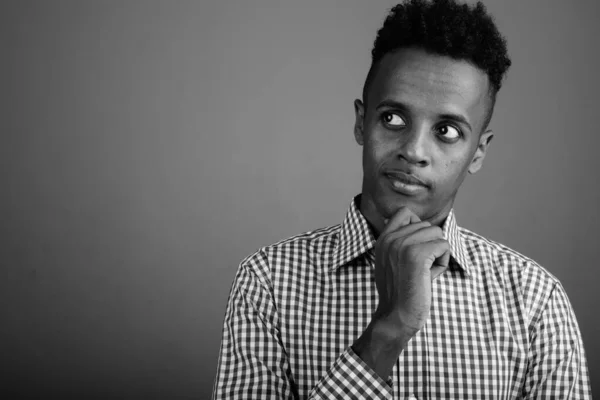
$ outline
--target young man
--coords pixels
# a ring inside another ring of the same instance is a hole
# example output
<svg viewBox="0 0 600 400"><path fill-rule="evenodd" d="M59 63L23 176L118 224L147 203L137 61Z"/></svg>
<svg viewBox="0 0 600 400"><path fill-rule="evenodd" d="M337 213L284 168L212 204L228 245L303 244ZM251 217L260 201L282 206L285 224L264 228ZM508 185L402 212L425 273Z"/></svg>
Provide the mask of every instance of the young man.
<svg viewBox="0 0 600 400"><path fill-rule="evenodd" d="M226 313L214 395L216 399L309 398L314 399L487 398L539 398L582 399L591 397L584 351L575 316L560 282L535 262L506 247L459 227L452 210L454 198L466 175L479 171L493 136L488 126L502 78L510 65L505 42L481 3L471 7L448 0L432 1L411 0L394 8L378 33L362 99L355 101L356 120L354 132L357 143L363 147L363 192L354 198L343 224L300 235L261 249L241 262L232 288Z"/></svg>

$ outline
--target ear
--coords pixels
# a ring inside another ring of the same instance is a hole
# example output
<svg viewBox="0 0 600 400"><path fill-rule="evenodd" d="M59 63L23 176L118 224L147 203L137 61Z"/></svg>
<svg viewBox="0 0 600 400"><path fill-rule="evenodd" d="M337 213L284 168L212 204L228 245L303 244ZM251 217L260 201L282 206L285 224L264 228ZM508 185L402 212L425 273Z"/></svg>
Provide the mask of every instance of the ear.
<svg viewBox="0 0 600 400"><path fill-rule="evenodd" d="M475 153L468 170L469 174L474 174L480 170L482 166L488 148L492 140L494 135L492 130L487 130L481 134L479 139L479 143Z"/></svg>
<svg viewBox="0 0 600 400"><path fill-rule="evenodd" d="M355 139L358 144L362 146L364 143L364 117L365 113L364 106L361 100L357 99L354 101L355 115L355 120L354 133Z"/></svg>

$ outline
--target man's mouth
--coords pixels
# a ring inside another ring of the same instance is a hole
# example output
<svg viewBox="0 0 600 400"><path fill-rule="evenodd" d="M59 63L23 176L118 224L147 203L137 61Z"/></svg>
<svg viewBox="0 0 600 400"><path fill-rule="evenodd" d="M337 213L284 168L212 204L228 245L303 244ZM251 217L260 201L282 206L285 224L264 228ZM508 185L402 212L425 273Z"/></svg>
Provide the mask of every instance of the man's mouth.
<svg viewBox="0 0 600 400"><path fill-rule="evenodd" d="M428 189L428 187L423 181L416 177L412 175L399 171L389 171L384 174L389 180L393 189L398 192L405 195L415 195L424 191Z"/></svg>

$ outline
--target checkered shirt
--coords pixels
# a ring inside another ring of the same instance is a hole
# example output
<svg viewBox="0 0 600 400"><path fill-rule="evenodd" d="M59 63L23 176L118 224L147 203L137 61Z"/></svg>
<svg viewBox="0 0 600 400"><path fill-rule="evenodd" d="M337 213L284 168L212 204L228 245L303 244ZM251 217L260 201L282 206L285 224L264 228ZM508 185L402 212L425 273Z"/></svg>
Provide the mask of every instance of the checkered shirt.
<svg viewBox="0 0 600 400"><path fill-rule="evenodd" d="M559 281L532 260L504 246L457 226L454 213L450 213L443 226L444 236L451 246L450 268L433 282L431 312L427 323L410 341L400 356L387 380L382 379L353 352L351 346L368 325L378 300L374 277L374 238L354 199L342 224L302 234L261 249L241 262L232 286L226 311L216 379L213 391L214 399L501 399L590 399L591 391L582 340L573 310Z"/></svg>

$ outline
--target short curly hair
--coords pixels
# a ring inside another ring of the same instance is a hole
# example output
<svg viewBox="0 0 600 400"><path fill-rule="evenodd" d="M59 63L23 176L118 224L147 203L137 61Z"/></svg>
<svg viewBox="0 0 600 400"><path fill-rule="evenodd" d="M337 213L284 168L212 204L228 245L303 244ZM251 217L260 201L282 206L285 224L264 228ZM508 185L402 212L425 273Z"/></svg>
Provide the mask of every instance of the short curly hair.
<svg viewBox="0 0 600 400"><path fill-rule="evenodd" d="M502 85L502 81L511 63L507 53L506 40L499 32L492 18L487 12L486 7L479 0L474 6L459 3L455 0L407 0L392 8L376 38L372 52L372 63L363 88L363 100L366 104L368 87L375 73L376 66L386 54L402 48L416 47L432 53L460 60L466 60L486 73L490 83L491 107L485 126L489 123L497 94Z"/></svg>

